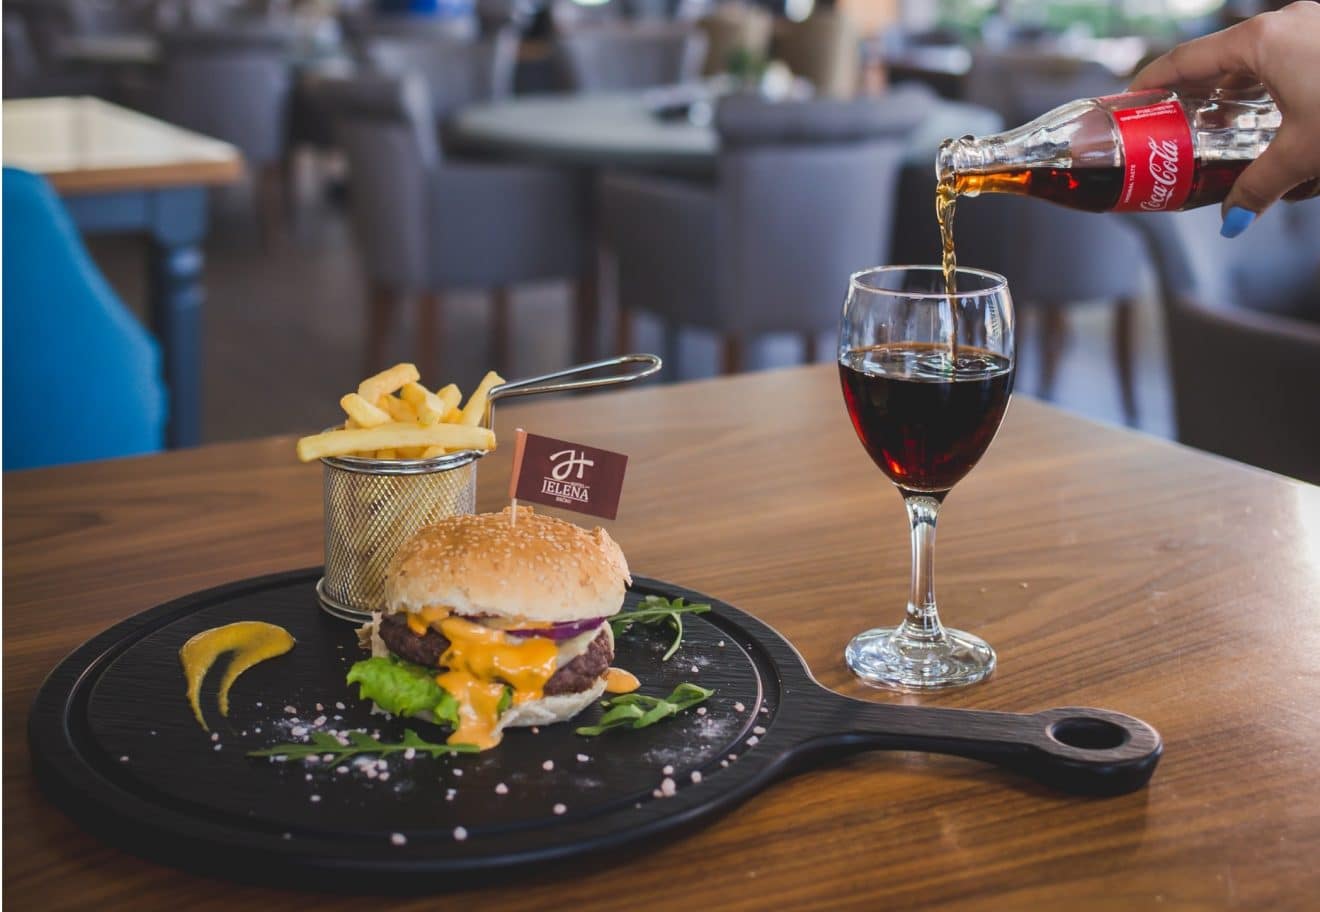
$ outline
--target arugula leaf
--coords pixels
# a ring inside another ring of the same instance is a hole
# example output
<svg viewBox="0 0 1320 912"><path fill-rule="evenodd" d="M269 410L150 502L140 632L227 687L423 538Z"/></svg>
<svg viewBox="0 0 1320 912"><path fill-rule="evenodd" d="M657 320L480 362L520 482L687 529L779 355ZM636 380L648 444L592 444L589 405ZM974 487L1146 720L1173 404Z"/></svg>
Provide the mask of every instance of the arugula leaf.
<svg viewBox="0 0 1320 912"><path fill-rule="evenodd" d="M665 699L636 693L632 693L601 701L607 710L596 725L576 728L576 733L583 736L596 736L615 728L642 729L703 702L716 692L688 682L680 683Z"/></svg>
<svg viewBox="0 0 1320 912"><path fill-rule="evenodd" d="M463 753L474 753L480 750L475 744L440 744L427 742L411 729L406 729L403 740L397 743L378 741L362 730L347 732L348 745L342 744L336 736L324 731L312 732L308 742L285 743L246 753L250 757L278 757L287 760L298 760L331 753L338 759L345 759L361 754L375 754L386 755L412 749L418 753L426 753L433 757Z"/></svg>
<svg viewBox="0 0 1320 912"><path fill-rule="evenodd" d="M616 636L623 634L635 624L656 625L667 621L675 631L675 637L668 649L662 657L662 661L668 661L677 651L683 640L683 628L682 615L705 613L711 611L711 605L707 603L685 604L685 600L681 597L671 601L657 595L648 595L641 601L636 609L618 614L609 620Z"/></svg>
<svg viewBox="0 0 1320 912"><path fill-rule="evenodd" d="M360 684L359 697L375 702L381 709L399 716L411 716L424 711L431 711L437 720L457 727L459 705L456 699L435 682L432 670L393 658L374 657L355 663L350 669L346 679L348 684Z"/></svg>

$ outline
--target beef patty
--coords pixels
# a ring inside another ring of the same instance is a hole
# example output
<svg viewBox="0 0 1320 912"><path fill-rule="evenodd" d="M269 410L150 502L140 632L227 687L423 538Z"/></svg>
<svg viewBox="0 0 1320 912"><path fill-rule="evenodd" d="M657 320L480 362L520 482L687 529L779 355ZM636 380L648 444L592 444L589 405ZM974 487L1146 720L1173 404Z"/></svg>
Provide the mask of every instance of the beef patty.
<svg viewBox="0 0 1320 912"><path fill-rule="evenodd" d="M589 689L606 670L613 658L612 644L606 630L602 629L592 641L586 651L558 669L547 682L543 690L545 696L576 693ZM407 661L428 667L436 667L450 642L441 634L430 628L420 637L408 627L405 616L401 613L384 616L379 626L379 635L391 652Z"/></svg>

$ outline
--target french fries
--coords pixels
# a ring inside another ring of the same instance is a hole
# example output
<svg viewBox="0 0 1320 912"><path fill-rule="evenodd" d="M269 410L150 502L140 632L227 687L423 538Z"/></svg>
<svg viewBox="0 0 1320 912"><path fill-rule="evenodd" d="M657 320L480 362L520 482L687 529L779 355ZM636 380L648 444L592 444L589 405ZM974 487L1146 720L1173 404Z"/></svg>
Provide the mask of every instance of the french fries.
<svg viewBox="0 0 1320 912"><path fill-rule="evenodd" d="M489 372L462 408L462 393L456 385L449 384L433 392L421 384L419 372L414 364L400 363L361 382L356 392L343 396L339 403L346 416L343 427L300 439L297 445L297 457L305 462L327 457L352 455L381 459L408 459L431 458L468 449L491 450L497 445L492 431L484 427L491 389L504 381L496 372Z"/></svg>
<svg viewBox="0 0 1320 912"><path fill-rule="evenodd" d="M393 422L371 428L334 430L302 438L297 443L297 454L301 461L308 462L325 457L359 454L387 449L396 450L400 448L441 446L447 449L476 449L489 450L495 448L495 437L492 430L445 423L431 427L423 427L413 423Z"/></svg>
<svg viewBox="0 0 1320 912"><path fill-rule="evenodd" d="M463 408L459 422L464 425L471 426L478 426L484 421L491 388L505 382L503 378L492 370L486 374Z"/></svg>
<svg viewBox="0 0 1320 912"><path fill-rule="evenodd" d="M349 417L349 421L354 427L369 428L388 423L391 419L391 415L367 400L357 393L350 393L341 398L340 403L341 407Z"/></svg>
<svg viewBox="0 0 1320 912"><path fill-rule="evenodd" d="M357 391L360 396L369 402L376 402L381 396L395 393L407 383L420 381L420 375L415 365L408 363L400 363L361 382Z"/></svg>

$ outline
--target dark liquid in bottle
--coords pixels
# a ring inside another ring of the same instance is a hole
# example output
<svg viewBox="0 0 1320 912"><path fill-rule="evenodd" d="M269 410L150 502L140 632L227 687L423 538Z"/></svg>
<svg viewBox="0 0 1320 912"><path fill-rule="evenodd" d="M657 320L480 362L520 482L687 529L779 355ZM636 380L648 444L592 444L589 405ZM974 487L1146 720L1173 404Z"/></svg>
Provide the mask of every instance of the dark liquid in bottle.
<svg viewBox="0 0 1320 912"><path fill-rule="evenodd" d="M901 488L921 492L946 492L978 462L996 434L1009 400L1015 373L1007 357L964 346L955 366L945 346L927 343L884 344L850 351L840 357L839 370L847 409L857 434L876 464Z"/></svg>
<svg viewBox="0 0 1320 912"><path fill-rule="evenodd" d="M1095 212L1110 211L1117 205L1124 183L1124 170L1117 167L1056 168L1035 167L1004 170L985 174L964 173L950 178L952 195L986 192L1005 192L1032 196L1076 209ZM1191 209L1222 202L1236 179L1251 162L1247 160L1197 161L1193 173L1191 190L1181 209ZM1303 184L1286 195L1290 199L1304 198L1315 192L1315 180ZM945 242L951 244L951 235Z"/></svg>

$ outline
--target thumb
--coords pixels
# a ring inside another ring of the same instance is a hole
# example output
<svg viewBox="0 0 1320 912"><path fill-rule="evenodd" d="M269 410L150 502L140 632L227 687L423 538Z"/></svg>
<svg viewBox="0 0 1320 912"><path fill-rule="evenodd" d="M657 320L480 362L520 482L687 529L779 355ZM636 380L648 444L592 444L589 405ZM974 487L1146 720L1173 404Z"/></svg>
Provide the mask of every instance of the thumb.
<svg viewBox="0 0 1320 912"><path fill-rule="evenodd" d="M1309 159L1308 151L1300 140L1300 135L1281 129L1266 150L1238 176L1223 204L1222 212L1227 215L1230 209L1238 208L1259 214L1290 190L1315 176L1313 167L1308 165Z"/></svg>

